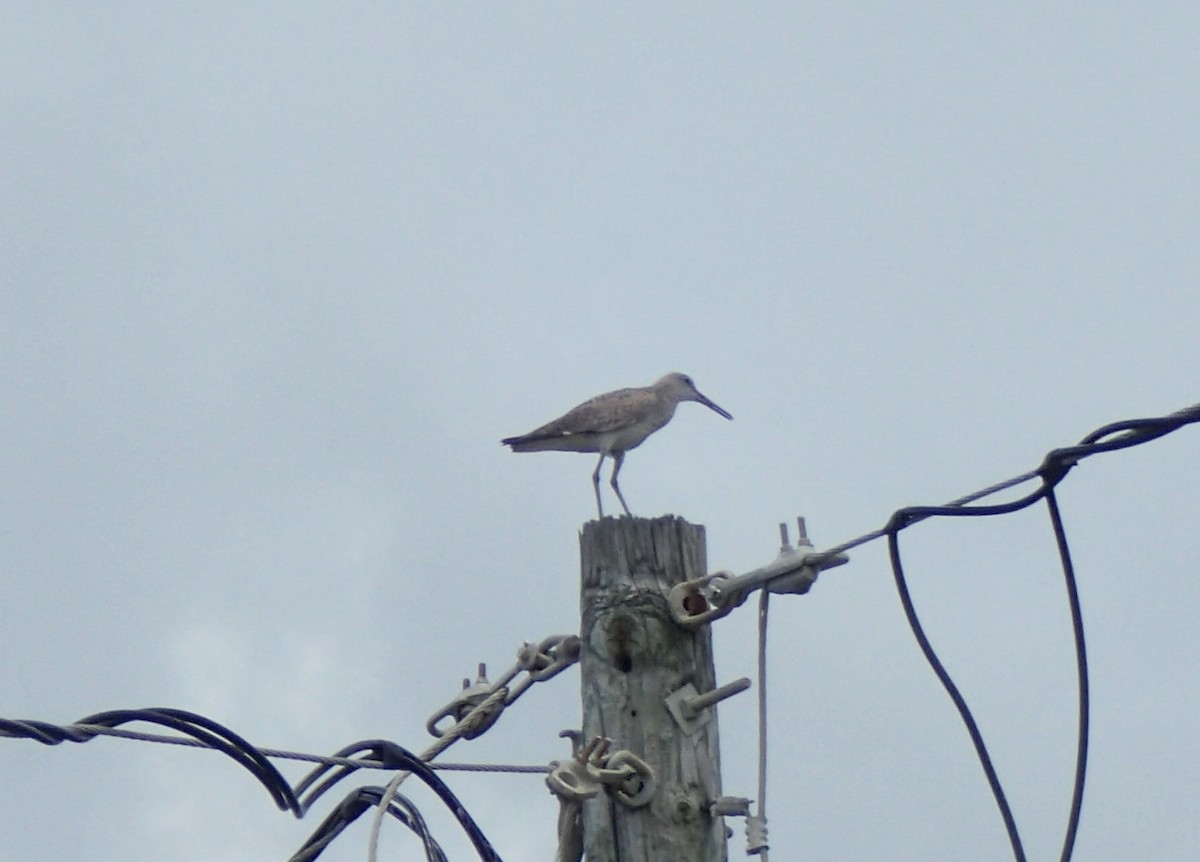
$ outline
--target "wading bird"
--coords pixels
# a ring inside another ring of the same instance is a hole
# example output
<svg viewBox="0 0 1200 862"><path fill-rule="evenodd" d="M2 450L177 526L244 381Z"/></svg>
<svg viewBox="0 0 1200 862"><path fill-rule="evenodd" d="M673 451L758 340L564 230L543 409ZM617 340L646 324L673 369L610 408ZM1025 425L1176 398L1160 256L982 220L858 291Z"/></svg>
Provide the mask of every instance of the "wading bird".
<svg viewBox="0 0 1200 862"><path fill-rule="evenodd" d="M732 415L700 393L689 376L679 373L669 373L648 387L622 389L597 396L577 406L562 416L526 434L501 440L515 452L563 451L600 453L600 457L592 477L599 516L604 517L599 486L601 469L605 457L612 457L613 465L610 483L627 515L632 516L618 485L618 475L626 452L638 446L651 434L666 425L674 415L677 405L684 400L702 403L728 420Z"/></svg>

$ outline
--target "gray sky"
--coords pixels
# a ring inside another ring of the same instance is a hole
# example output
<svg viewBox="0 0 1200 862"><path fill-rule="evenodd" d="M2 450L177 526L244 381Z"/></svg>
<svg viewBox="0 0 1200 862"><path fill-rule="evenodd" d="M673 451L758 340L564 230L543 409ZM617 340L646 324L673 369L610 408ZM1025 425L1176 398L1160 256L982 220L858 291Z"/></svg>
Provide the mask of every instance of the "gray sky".
<svg viewBox="0 0 1200 862"><path fill-rule="evenodd" d="M819 546L877 528L898 505L940 502L1035 466L1044 453L1112 420L1167 412L1198 401L1200 10L1195 5L731 4L9 4L0 36L0 231L1 562L0 715L65 723L102 709L168 705L204 713L263 746L323 752L369 736L425 747L424 724L482 659L501 672L523 641L578 629L578 527L594 515L588 456L512 456L499 445L594 394L682 370L737 419L729 424L693 404L625 462L622 487L636 515L680 514L708 528L710 566L745 571L775 555L778 523L803 513ZM967 737L907 630L881 545L874 544L803 597L772 603L770 831L779 859L1004 860L1008 843ZM1079 466L1060 494L1079 573L1093 672L1092 755L1077 860L1193 859L1199 847L1196 531L1200 432L1193 430ZM916 604L985 731L1032 858L1056 858L1068 809L1074 741L1073 658L1064 592L1043 510L997 521L919 525L904 536ZM216 754L100 739L83 746L0 740L0 830L9 859L265 860L293 853L335 800L296 823L249 776ZM538 777L448 778L506 860L552 858L556 807ZM532 691L485 738L452 750L447 759L544 763L566 752L556 732L579 724L577 670ZM754 796L754 698L744 694L721 711L725 792ZM753 673L755 616L751 605L715 628L720 679ZM456 860L470 853L430 796L413 795ZM365 822L334 843L330 862L366 858ZM398 826L386 828L383 850L396 859L417 851Z"/></svg>

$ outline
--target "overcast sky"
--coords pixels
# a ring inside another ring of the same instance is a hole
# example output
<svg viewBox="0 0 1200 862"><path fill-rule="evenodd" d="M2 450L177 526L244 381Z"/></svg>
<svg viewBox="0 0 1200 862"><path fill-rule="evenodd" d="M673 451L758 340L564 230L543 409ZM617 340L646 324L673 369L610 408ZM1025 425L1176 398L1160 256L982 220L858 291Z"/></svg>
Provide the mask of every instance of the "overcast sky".
<svg viewBox="0 0 1200 862"><path fill-rule="evenodd" d="M102 709L171 706L204 713L260 745L323 753L370 736L425 748L424 725L482 660L500 673L523 641L578 630L578 528L594 516L590 455L513 455L498 445L595 394L682 371L737 418L729 423L693 403L624 463L622 489L637 516L676 513L707 527L709 566L745 572L776 554L778 522L803 514L819 547L875 529L900 505L941 502L1036 466L1044 453L1112 420L1169 412L1200 400L1200 118L1200 8L1193 4L542 4L9 2L0 31L0 399L1 716L66 723ZM1009 846L966 733L908 631L878 542L801 597L772 602L770 833L779 860L1005 860ZM1064 483L1061 502L1079 573L1093 672L1092 754L1077 860L1190 860L1200 851L1197 521L1200 429L1189 428L1147 446L1084 462ZM1032 859L1057 858L1069 805L1074 749L1074 668L1066 599L1044 512L984 522L922 523L903 538L915 599L941 655L976 711ZM56 747L0 739L0 829L6 859L259 862L291 855L351 783L298 823L231 761L203 752L106 739ZM506 861L553 858L556 805L538 776L447 777ZM483 738L451 750L446 759L543 764L566 753L557 731L580 724L577 669L533 689ZM754 695L742 695L720 710L725 792L754 796ZM715 626L719 680L754 673L754 603ZM412 793L455 860L471 853L432 797ZM330 862L366 859L365 820L329 848ZM388 824L381 858L416 858L414 840Z"/></svg>

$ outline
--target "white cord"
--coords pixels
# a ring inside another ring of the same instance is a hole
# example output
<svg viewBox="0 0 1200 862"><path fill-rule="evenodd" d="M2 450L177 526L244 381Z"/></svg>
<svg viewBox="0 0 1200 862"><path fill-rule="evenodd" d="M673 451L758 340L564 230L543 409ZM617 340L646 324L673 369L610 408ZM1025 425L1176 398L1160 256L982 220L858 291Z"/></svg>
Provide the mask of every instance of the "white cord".
<svg viewBox="0 0 1200 862"><path fill-rule="evenodd" d="M758 790L755 816L747 819L747 854L757 854L762 862L768 862L768 850L766 820L767 770L767 663L766 659L768 610L770 593L766 588L760 591L759 618L758 685L759 737Z"/></svg>
<svg viewBox="0 0 1200 862"><path fill-rule="evenodd" d="M583 834L581 816L582 805L580 800L576 799L569 800L560 796L560 809L557 828L558 836L558 846L555 857L555 862L580 862L583 858Z"/></svg>

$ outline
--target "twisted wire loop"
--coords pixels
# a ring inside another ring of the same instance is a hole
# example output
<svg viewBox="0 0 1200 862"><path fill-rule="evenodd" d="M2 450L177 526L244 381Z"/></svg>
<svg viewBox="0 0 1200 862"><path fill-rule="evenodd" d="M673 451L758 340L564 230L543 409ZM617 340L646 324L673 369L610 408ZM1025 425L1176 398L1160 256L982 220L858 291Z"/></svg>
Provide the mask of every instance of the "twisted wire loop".
<svg viewBox="0 0 1200 862"><path fill-rule="evenodd" d="M1085 636L1076 578L1054 489L1081 460L1096 454L1120 450L1153 440L1189 424L1200 422L1200 403L1163 417L1122 421L1103 426L1084 437L1078 445L1051 450L1037 469L965 496L946 505L908 507L895 511L884 528L822 553L833 554L886 535L894 579L907 621L924 656L953 702L969 734L1003 820L1015 862L1024 862L1026 857L1014 818L979 728L967 704L926 636L912 600L900 557L899 532L930 517L994 516L1016 512L1045 499L1057 546L1068 597L1077 667L1078 711L1076 758L1071 807L1059 862L1069 862L1073 853L1080 816L1086 776L1090 705ZM979 499L1035 479L1040 481L1036 488L1015 500L995 505L974 505Z"/></svg>

